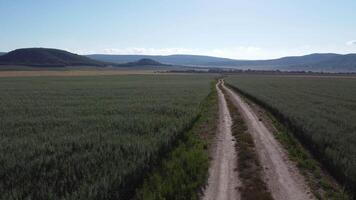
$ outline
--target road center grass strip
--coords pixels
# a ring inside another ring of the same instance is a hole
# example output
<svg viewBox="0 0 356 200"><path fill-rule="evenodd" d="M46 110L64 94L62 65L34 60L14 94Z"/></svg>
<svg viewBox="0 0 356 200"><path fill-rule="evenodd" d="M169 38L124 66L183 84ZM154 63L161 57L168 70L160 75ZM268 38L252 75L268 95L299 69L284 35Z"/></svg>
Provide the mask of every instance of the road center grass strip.
<svg viewBox="0 0 356 200"><path fill-rule="evenodd" d="M218 103L217 95L214 82L211 87L211 92L202 104L200 113L197 120L190 131L189 130L179 142L176 148L169 154L167 158L163 160L162 164L154 170L152 174L146 179L142 187L137 192L136 199L141 200L179 200L183 199L188 200L198 200L203 186L207 180L208 176L209 162L209 154L208 149L212 139L216 132L217 123Z"/></svg>

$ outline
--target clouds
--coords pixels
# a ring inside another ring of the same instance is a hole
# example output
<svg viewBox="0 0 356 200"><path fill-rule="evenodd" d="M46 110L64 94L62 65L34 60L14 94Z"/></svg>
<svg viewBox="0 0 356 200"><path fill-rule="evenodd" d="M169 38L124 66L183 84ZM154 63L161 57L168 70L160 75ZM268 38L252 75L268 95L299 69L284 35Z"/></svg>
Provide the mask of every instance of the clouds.
<svg viewBox="0 0 356 200"><path fill-rule="evenodd" d="M250 46L238 46L240 47L228 48L214 48L210 49L190 48L137 48L139 47L131 48L107 48L99 53L112 54L125 54L146 55L164 55L181 54L200 55L215 56L219 57L236 58L244 58L249 59L264 56L265 52L260 47Z"/></svg>
<svg viewBox="0 0 356 200"><path fill-rule="evenodd" d="M351 46L352 46L356 45L356 40L350 40L352 41L348 41L346 44L346 45Z"/></svg>
<svg viewBox="0 0 356 200"><path fill-rule="evenodd" d="M182 54L192 54L197 51L195 49L183 48L141 48L135 47L133 48L125 48L121 49L117 48L108 48L103 50L103 53L108 54L126 54L145 55L163 55Z"/></svg>
<svg viewBox="0 0 356 200"><path fill-rule="evenodd" d="M94 54L133 55L165 55L180 54L201 55L221 57L237 59L247 59L251 60L258 59L267 59L278 58L288 56L299 56L314 53L334 52L332 49L328 50L320 51L321 48L310 45L305 44L303 45L289 48L271 47L249 46L243 46L212 48L192 48L182 47L160 48L133 47L123 48L110 48L90 50L86 51L81 49L71 49L71 52L73 52L84 55L87 54ZM337 53L341 53L342 49L335 52ZM350 49L349 52L353 52Z"/></svg>
<svg viewBox="0 0 356 200"><path fill-rule="evenodd" d="M121 55L125 54L144 55L165 55L180 54L201 55L221 57L239 59L264 59L277 58L290 55L302 55L307 53L312 52L309 46L304 45L300 47L291 49L278 49L264 48L256 46L240 46L225 48L210 48L206 49L200 48L145 48L141 47L123 48L109 48L97 51L96 53L103 54L116 54Z"/></svg>

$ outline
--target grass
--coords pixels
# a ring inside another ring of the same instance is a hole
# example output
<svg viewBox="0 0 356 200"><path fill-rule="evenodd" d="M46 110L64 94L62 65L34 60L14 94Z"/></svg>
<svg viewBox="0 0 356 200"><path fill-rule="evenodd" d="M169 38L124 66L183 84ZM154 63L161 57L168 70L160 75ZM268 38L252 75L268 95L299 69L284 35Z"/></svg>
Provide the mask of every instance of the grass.
<svg viewBox="0 0 356 200"><path fill-rule="evenodd" d="M243 185L239 189L241 195L241 199L248 200L257 200L255 199L271 200L273 199L262 177L262 168L260 164L253 139L251 135L248 131L247 127L238 109L234 104L227 93L223 90L225 96L232 120L232 133L236 140L236 149L238 153L238 167L239 177Z"/></svg>
<svg viewBox="0 0 356 200"><path fill-rule="evenodd" d="M296 161L298 166L307 178L315 195L321 199L352 199L345 192L343 187L338 186L328 177L323 173L324 165L332 175L339 180L340 183L344 183L349 192L353 193L354 183L355 177L352 175L356 169L352 152L355 150L352 137L356 139L352 133L356 130L355 124L351 122L356 117L353 111L355 103L356 94L354 88L356 79L330 77L326 78L310 77L254 76L247 75L243 76L232 76L226 79L233 87L249 99L267 109L269 115L278 131L276 135L281 142L287 148L292 159ZM322 167L315 159L319 160L323 165ZM348 162L343 162L344 159L348 159ZM328 154L331 152L335 152L335 154Z"/></svg>
<svg viewBox="0 0 356 200"><path fill-rule="evenodd" d="M194 125L191 130L186 133L184 138L179 143L176 147L163 162L160 166L156 168L152 174L146 179L143 186L137 191L136 199L143 200L173 200L184 199L199 200L200 190L206 181L209 167L209 160L208 149L212 136L214 136L216 131L216 120L218 111L217 94L215 88L215 84L212 84L212 89L210 94L201 106L201 111L196 123Z"/></svg>
<svg viewBox="0 0 356 200"><path fill-rule="evenodd" d="M161 158L168 154L178 141L185 137L183 133L189 130L197 119L201 108L201 103L210 92L210 86L213 76L141 75L129 76L58 77L0 78L0 199L108 199L130 199L134 194L136 189L150 170L160 162Z"/></svg>
<svg viewBox="0 0 356 200"><path fill-rule="evenodd" d="M276 137L284 147L288 150L290 158L297 163L297 167L300 169L310 186L313 193L317 198L317 199L344 200L350 199L349 195L332 180L327 176L325 174L319 162L315 161L308 151L294 138L292 133L272 115L269 112L268 115L269 119L271 119L273 124L277 131L274 133Z"/></svg>

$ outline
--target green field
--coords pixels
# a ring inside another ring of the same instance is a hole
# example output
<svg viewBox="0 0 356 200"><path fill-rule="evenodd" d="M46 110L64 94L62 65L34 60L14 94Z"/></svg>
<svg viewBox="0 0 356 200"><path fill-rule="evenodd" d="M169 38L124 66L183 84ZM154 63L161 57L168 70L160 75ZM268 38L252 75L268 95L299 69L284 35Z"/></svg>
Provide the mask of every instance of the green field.
<svg viewBox="0 0 356 200"><path fill-rule="evenodd" d="M62 77L54 77L0 78L0 199L125 199L133 195L137 185L141 183L144 176L157 160L169 152L182 134L189 129L197 118L200 108L200 103L206 98L210 91L213 76L193 75L182 76L178 75L123 75L121 76Z"/></svg>
<svg viewBox="0 0 356 200"><path fill-rule="evenodd" d="M232 75L226 78L227 83L237 88L249 97L267 108L295 133L302 143L306 145L311 151L329 170L333 175L343 183L347 184L349 190L355 191L356 187L356 84L356 78L344 77L335 77L279 76L257 75Z"/></svg>

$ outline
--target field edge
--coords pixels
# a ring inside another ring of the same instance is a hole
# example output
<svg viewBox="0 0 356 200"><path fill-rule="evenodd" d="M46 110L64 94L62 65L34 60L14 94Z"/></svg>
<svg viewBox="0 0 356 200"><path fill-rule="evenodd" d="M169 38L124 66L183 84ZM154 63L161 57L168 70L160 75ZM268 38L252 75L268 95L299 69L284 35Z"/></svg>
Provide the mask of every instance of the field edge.
<svg viewBox="0 0 356 200"><path fill-rule="evenodd" d="M323 199L348 200L352 199L351 194L346 193L345 187L341 186L341 183L336 183L333 177L330 176L329 173L314 155L298 138L294 132L290 127L290 124L286 123L278 117L279 113L276 115L273 109L268 105L247 92L244 91L226 82L226 86L241 95L249 105L255 104L251 107L259 107L263 111L261 113L264 123L269 123L274 130L273 132L275 137L287 151L290 158L297 166L301 173L305 178L313 193L318 199Z"/></svg>
<svg viewBox="0 0 356 200"><path fill-rule="evenodd" d="M146 177L142 186L137 189L134 199L137 200L149 200L172 199L199 199L203 189L207 181L209 165L210 161L209 152L212 143L212 139L216 132L217 127L218 103L218 97L215 87L216 81L211 82L211 90L208 96L203 101L197 119L190 130L184 133L183 137L179 140L177 145L173 149L150 174Z"/></svg>

